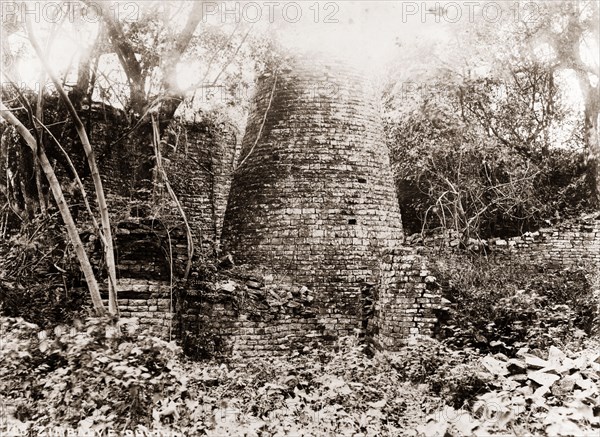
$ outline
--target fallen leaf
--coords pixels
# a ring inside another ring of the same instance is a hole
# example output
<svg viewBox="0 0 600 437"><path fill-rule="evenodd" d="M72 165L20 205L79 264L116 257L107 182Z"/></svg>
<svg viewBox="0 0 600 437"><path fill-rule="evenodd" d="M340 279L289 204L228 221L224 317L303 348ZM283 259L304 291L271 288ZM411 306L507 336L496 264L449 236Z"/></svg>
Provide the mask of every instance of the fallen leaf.
<svg viewBox="0 0 600 437"><path fill-rule="evenodd" d="M528 366L532 368L539 368L537 369L546 368L551 368L552 366L550 362L534 356L525 356L525 361Z"/></svg>
<svg viewBox="0 0 600 437"><path fill-rule="evenodd" d="M490 356L485 356L481 361L482 365L492 374L497 376L501 376L508 375L509 371L507 370L506 363L498 360Z"/></svg>
<svg viewBox="0 0 600 437"><path fill-rule="evenodd" d="M548 373L540 371L528 372L528 378L533 381L543 386L550 387L557 381L561 378L557 375Z"/></svg>
<svg viewBox="0 0 600 437"><path fill-rule="evenodd" d="M431 420L425 425L421 425L417 427L417 431L421 434L427 437L442 437L446 434L448 426L447 422L443 420L436 421Z"/></svg>

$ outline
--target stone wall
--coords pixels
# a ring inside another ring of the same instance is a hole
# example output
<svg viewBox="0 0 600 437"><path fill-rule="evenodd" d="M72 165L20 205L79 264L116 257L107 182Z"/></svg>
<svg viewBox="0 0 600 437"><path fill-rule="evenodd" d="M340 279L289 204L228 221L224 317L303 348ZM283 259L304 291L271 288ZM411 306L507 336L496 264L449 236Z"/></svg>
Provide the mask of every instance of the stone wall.
<svg viewBox="0 0 600 437"><path fill-rule="evenodd" d="M547 268L562 268L600 264L600 218L593 216L588 216L577 219L569 220L555 226L541 229L534 232L527 232L520 236L505 239L493 238L485 240L471 240L468 248L485 256L492 262L507 264L514 262L525 262L534 265L541 265ZM424 246L429 253L435 253L440 246L445 250L463 251L458 234L437 238L428 238L424 240L417 235L408 238L407 242L414 246Z"/></svg>
<svg viewBox="0 0 600 437"><path fill-rule="evenodd" d="M235 155L236 138L232 130L222 126L217 126L209 122L203 121L198 123L172 126L164 152L164 164L173 189L182 205L193 232L196 244L206 240L219 243L231 181ZM165 191L162 197L169 197Z"/></svg>
<svg viewBox="0 0 600 437"><path fill-rule="evenodd" d="M437 321L435 311L440 308L441 298L435 278L431 276L427 266L427 259L419 254L413 248L395 248L387 251L382 261L380 281L376 290L377 294L374 300L374 313L367 330L367 334L378 348L389 350L397 349L409 341L417 339L422 336L430 336Z"/></svg>
<svg viewBox="0 0 600 437"><path fill-rule="evenodd" d="M315 292L308 288L288 281L282 282L273 281L273 275L259 276L248 274L240 280L239 268L234 276L221 271L216 281L209 283L176 283L172 291L169 281L130 278L120 279L119 302L122 317L137 317L141 326L153 334L166 339L177 339L190 354L203 357L236 356L250 357L280 355L296 350L300 351L315 344L329 344L339 337L336 323L328 323L320 314ZM362 337L380 349L395 350L409 342L431 334L436 321L435 311L441 304L434 277L429 275L425 259L409 248L389 250L382 259L382 274L379 283L365 286L374 294L363 293L361 306L362 326L358 323L353 333Z"/></svg>
<svg viewBox="0 0 600 437"><path fill-rule="evenodd" d="M167 229L162 221L150 218L132 218L117 223L115 235L115 253L117 277L127 279L145 279L161 281L170 281L171 273L176 278L181 276L184 271L187 261L187 245L185 232L181 226ZM97 262L102 259L101 249L97 240L97 250L94 258Z"/></svg>
<svg viewBox="0 0 600 437"><path fill-rule="evenodd" d="M287 283L266 282L264 278L255 277L251 280L222 279L213 286L200 286L184 287L179 290L177 311L182 345L189 354L202 357L237 355L247 357L284 354L294 350L300 350L314 342L326 341L328 337L324 334L327 327L319 321L314 292L306 287Z"/></svg>
<svg viewBox="0 0 600 437"><path fill-rule="evenodd" d="M239 167L234 176L223 231L223 249L233 254L236 262L268 266L315 290L320 322L329 327L326 334L347 335L362 325L361 289L366 282L377 282L381 251L387 247L395 247L403 238L399 207L396 198L387 149L382 136L383 128L373 94L365 77L342 62L314 55L293 57L277 71L265 75L259 79L242 147Z"/></svg>
<svg viewBox="0 0 600 437"><path fill-rule="evenodd" d="M562 268L600 264L600 220L588 218L584 218L564 223L551 228L544 228L534 232L526 233L521 236L508 239L495 239L487 242L493 257L498 262L509 262L513 259L546 266L548 268Z"/></svg>
<svg viewBox="0 0 600 437"><path fill-rule="evenodd" d="M230 187L236 147L236 139L233 128L223 123L219 125L204 119L192 123L172 122L167 129L162 144L163 164L172 187L186 213L196 244L206 240L218 243ZM91 141L97 154L101 177L111 206L111 211L119 211L120 218L158 216L176 223L183 223L181 216L164 187L160 176L154 171L154 181L141 179L149 176L148 165L154 165L152 144L144 144L144 150L130 134L124 113L116 109L96 104L86 113L84 119L88 122ZM86 167L82 162L81 173L85 177ZM94 192L88 177L89 194ZM144 135L138 131L135 137Z"/></svg>
<svg viewBox="0 0 600 437"><path fill-rule="evenodd" d="M177 319L174 312L174 303L170 282L153 280L120 278L118 292L120 313L121 317L130 318L134 317L138 319L140 327L148 330L150 334L169 340L177 336ZM102 292L105 305L108 305L108 295Z"/></svg>
<svg viewBox="0 0 600 437"><path fill-rule="evenodd" d="M129 141L127 135L127 119L124 111L99 103L95 103L86 110L81 111L82 120L86 126L90 142L96 155L103 186L107 196L112 196L111 200L116 200L118 205L111 204L111 207L128 207L127 203L128 199L135 199L135 188L138 184L136 178L139 174L138 167L138 160L134 159L134 153L129 148ZM90 196L94 194L92 180L86 176L89 171L83 160L79 172L83 179L88 182L88 192ZM73 131L72 138L79 138ZM74 145L73 151L81 150ZM75 156L82 155L76 152Z"/></svg>
<svg viewBox="0 0 600 437"><path fill-rule="evenodd" d="M203 348L206 354L254 356L266 356L300 350L314 342L328 343L339 335L338 324L323 317L319 305L317 291L293 282L273 280L272 275L249 274L245 276L238 271L232 275L223 271L212 285L188 283L185 287L179 287L171 300L169 282L138 279L125 279L122 283L120 296L123 316L139 316L142 325L163 336L174 333L186 348ZM428 269L428 257L435 249L429 239L425 248L417 238L411 237L416 247L400 247L384 250L380 262L377 282L364 284L358 294L356 308L359 321L351 333L365 335L378 349L395 350L407 343L432 334L436 321L436 313L441 301L438 285ZM525 262L550 268L561 268L600 262L600 220L595 218L583 218L509 239L490 239L479 243L487 252L489 261L509 265L513 262ZM448 239L444 250L459 251L454 239ZM175 318L165 309L172 301L175 308Z"/></svg>

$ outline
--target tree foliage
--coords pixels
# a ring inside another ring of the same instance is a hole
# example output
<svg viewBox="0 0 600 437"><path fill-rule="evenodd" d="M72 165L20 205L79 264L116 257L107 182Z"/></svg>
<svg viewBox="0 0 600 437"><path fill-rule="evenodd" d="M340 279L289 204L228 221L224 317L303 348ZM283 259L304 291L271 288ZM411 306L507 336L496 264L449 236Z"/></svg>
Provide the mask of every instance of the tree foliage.
<svg viewBox="0 0 600 437"><path fill-rule="evenodd" d="M513 235L546 222L580 213L594 205L595 181L590 177L589 142L579 131L584 124L583 113L577 123L572 123L572 104L565 97L568 91L558 75L558 67L537 56L530 29L524 30L514 23L505 23L492 30L488 23L475 22L467 25L465 31L457 31L460 43L422 43L414 50L401 46L397 69L391 72L384 94L386 130L396 172L399 195L406 227L411 233L438 227L457 229L466 239L494 235ZM510 45L499 47L498 39L510 41ZM433 54L425 60L420 54L425 50Z"/></svg>

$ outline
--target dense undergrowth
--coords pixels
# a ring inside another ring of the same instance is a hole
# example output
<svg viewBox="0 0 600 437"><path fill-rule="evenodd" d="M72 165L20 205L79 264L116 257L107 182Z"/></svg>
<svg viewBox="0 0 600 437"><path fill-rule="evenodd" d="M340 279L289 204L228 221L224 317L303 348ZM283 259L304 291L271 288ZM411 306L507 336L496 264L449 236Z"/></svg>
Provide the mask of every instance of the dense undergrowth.
<svg viewBox="0 0 600 437"><path fill-rule="evenodd" d="M20 301L16 298L28 283L16 284L5 296L0 339L0 435L45 435L70 429L73 435L147 434L157 431L162 435L263 436L304 435L401 436L525 435L597 435L600 431L600 343L594 340L598 321L596 285L585 269L547 271L535 266L514 263L508 267L456 255L439 258L435 269L446 298L436 339L422 339L396 352L373 352L355 338L342 339L334 348L309 348L283 356L249 360L234 357L192 362L176 345L150 336L138 328L134 319L119 320L87 318L78 310L66 317L62 312L35 310L27 321L17 315L27 316L36 289L27 289ZM44 293L36 297L35 306L49 300L48 308L58 308L61 302ZM4 260L16 267L22 248ZM30 260L42 254L32 246Z"/></svg>
<svg viewBox="0 0 600 437"><path fill-rule="evenodd" d="M133 430L178 431L185 435L395 435L424 421L427 412L433 412L440 402L434 397L423 396L422 389L406 381L388 356L381 354L371 357L350 337L331 350L307 350L305 354L246 362L234 359L227 363L186 361L175 345L137 332L130 320L114 321L91 319L77 326L56 328L53 332L40 331L38 327L21 319L2 318L2 367L0 371L0 390L6 414L3 431L50 429L59 425L82 433Z"/></svg>
<svg viewBox="0 0 600 437"><path fill-rule="evenodd" d="M0 239L0 307L3 315L14 317L24 317L29 321L45 327L52 327L62 323L69 322L86 314L84 303L89 298L73 249L65 240L64 229L56 213L45 217L38 217L22 224L18 232L12 233L8 238ZM94 242L88 242L88 249L93 246Z"/></svg>
<svg viewBox="0 0 600 437"><path fill-rule="evenodd" d="M598 315L599 298L594 278L595 268L575 268L559 270L550 270L538 265L515 261L509 264L488 262L485 258L446 254L434 260L435 275L441 283L446 305L439 317L444 322L439 325L438 336L458 348L472 347L484 352L501 352L513 357L518 348L525 346L543 348L554 346L563 347L597 332L600 322Z"/></svg>
<svg viewBox="0 0 600 437"><path fill-rule="evenodd" d="M45 331L21 319L2 318L0 389L3 414L0 429L4 435L46 432L72 428L77 435L132 431L187 435L308 435L312 436L331 435L451 435L596 435L600 425L599 414L600 345L584 338L572 349L543 349L523 348L512 359L503 354L481 354L470 348L459 350L436 340L424 340L395 353L370 353L353 338L342 339L333 350L310 349L288 356L247 361L232 358L228 362L188 361L176 346L138 331L134 320L124 318L120 321L93 319Z"/></svg>

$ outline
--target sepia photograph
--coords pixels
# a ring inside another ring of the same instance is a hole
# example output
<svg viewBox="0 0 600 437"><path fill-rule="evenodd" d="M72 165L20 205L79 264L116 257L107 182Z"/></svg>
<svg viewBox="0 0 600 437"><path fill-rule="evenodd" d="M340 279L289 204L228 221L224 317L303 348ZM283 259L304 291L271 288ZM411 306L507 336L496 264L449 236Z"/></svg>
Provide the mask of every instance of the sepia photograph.
<svg viewBox="0 0 600 437"><path fill-rule="evenodd" d="M0 0L0 437L398 437L539 436L596 437L600 435L600 0L390 0L384 1Z"/></svg>

